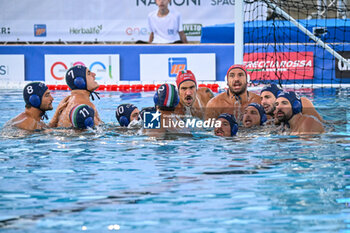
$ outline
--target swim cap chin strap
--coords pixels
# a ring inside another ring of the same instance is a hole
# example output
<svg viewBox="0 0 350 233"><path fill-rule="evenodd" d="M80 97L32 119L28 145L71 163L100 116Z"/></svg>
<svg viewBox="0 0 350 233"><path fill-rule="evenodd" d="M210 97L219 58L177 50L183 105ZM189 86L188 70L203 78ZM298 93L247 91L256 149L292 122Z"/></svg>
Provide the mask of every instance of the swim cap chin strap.
<svg viewBox="0 0 350 233"><path fill-rule="evenodd" d="M100 99L99 95L100 93L94 91L90 91L88 90L90 93L90 95L93 101L95 100L93 94L95 94L95 96L99 99Z"/></svg>
<svg viewBox="0 0 350 233"><path fill-rule="evenodd" d="M40 109L42 111L41 118L43 121L44 119L48 120L48 116L46 112L47 111L44 111Z"/></svg>

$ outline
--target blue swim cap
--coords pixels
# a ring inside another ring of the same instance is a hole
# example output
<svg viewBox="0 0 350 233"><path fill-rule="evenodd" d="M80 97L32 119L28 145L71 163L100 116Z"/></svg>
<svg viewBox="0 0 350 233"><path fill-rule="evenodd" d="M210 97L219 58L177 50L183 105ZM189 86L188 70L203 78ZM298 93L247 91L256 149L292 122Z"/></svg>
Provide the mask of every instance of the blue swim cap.
<svg viewBox="0 0 350 233"><path fill-rule="evenodd" d="M173 111L175 108L179 103L179 98L178 93L175 86L172 84L164 84L159 87L154 96L154 102L157 107L158 105L161 110L169 111Z"/></svg>
<svg viewBox="0 0 350 233"><path fill-rule="evenodd" d="M66 82L67 84L70 88L72 90L80 89L85 90L87 89L86 78L86 72L87 68L86 67L81 65L76 65L78 66L74 66L67 70L65 77Z"/></svg>
<svg viewBox="0 0 350 233"><path fill-rule="evenodd" d="M264 91L268 91L271 92L277 99L278 94L280 94L283 90L280 88L275 84L269 84L265 86L264 86L260 93L260 94L264 92Z"/></svg>
<svg viewBox="0 0 350 233"><path fill-rule="evenodd" d="M221 118L225 119L230 123L231 131L231 136L235 136L237 133L238 129L238 125L234 116L230 114L226 113L224 113L220 115L219 116L217 119Z"/></svg>
<svg viewBox="0 0 350 233"><path fill-rule="evenodd" d="M132 112L137 108L135 105L131 104L122 104L118 106L116 110L116 117L121 126L127 127L129 125L130 121L130 117Z"/></svg>
<svg viewBox="0 0 350 233"><path fill-rule="evenodd" d="M300 97L294 92L292 91L288 92L282 92L276 97L278 98L283 97L287 99L289 99L288 100L292 106L293 115L292 116L301 112L302 112L302 105Z"/></svg>
<svg viewBox="0 0 350 233"><path fill-rule="evenodd" d="M33 82L26 85L23 90L23 97L26 104L36 108L40 109L42 98L44 94L48 88L44 83L40 82Z"/></svg>
<svg viewBox="0 0 350 233"><path fill-rule="evenodd" d="M259 104L255 103L251 103L247 106L252 106L256 108L258 110L260 117L260 125L264 125L262 124L264 123L267 121L267 117L263 107Z"/></svg>
<svg viewBox="0 0 350 233"><path fill-rule="evenodd" d="M79 129L85 129L89 127L92 128L94 125L94 112L93 108L88 105L84 104L79 104L81 105L76 105L70 112L69 117L70 115L70 120L71 122L73 127Z"/></svg>

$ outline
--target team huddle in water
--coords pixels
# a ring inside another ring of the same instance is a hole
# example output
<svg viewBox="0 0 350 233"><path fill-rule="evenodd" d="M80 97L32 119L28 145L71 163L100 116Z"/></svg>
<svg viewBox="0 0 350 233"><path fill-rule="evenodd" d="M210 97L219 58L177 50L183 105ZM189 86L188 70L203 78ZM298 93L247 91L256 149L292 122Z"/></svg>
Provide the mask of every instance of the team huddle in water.
<svg viewBox="0 0 350 233"><path fill-rule="evenodd" d="M271 84L264 86L259 95L247 90L248 76L245 66L241 65L233 65L227 70L226 80L228 87L226 91L215 96L208 87L198 87L195 75L189 70L180 71L176 79L176 86L172 84L163 84L157 90L154 96L154 106L145 108L140 111L136 106L130 103L119 105L116 110L116 118L122 128L143 125L145 113L153 113L153 119L160 118L160 127L142 129L146 134L152 136L158 136L174 132L179 132L179 128L185 125L186 119L189 125L203 125L207 124L208 128L213 128L216 136L230 137L234 136L242 129L262 129L267 126L276 128L281 132L287 132L292 135L319 134L324 132L323 119L316 110L310 100L304 97L299 97L294 91L284 91L275 84ZM30 131L52 128L72 128L81 129L92 128L103 123L94 104L90 100L94 100L94 95L99 98L95 90L100 86L95 80L95 74L85 67L78 65L67 70L65 80L71 91L70 95L64 98L59 104L52 118L47 125L42 120L47 117L46 112L53 109L52 103L54 99L48 87L43 82L31 82L24 87L23 94L25 105L25 111L9 121L7 125Z"/></svg>

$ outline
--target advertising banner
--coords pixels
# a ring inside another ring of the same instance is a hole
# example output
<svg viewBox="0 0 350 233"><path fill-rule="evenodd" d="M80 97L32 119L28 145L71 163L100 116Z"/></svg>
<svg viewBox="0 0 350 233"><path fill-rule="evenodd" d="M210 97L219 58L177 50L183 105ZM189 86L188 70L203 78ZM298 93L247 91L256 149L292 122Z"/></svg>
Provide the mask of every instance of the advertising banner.
<svg viewBox="0 0 350 233"><path fill-rule="evenodd" d="M286 80L292 80L299 79L303 80L308 79L314 79L314 59L313 52L279 52L273 53L248 53L244 54L244 63L247 67L248 72L251 80L275 80L279 79Z"/></svg>
<svg viewBox="0 0 350 233"><path fill-rule="evenodd" d="M2 1L1 6L3 10L0 16L0 41L110 41L130 41L143 40L148 41L149 33L147 17L149 13L158 9L155 0L87 0L89 1L79 0L72 1L66 0L52 0L48 1L36 0L10 0L12 1ZM234 21L234 0L170 0L169 9L177 11L181 14L183 23L183 28L189 40L199 41L202 27L205 26L226 23L230 23Z"/></svg>
<svg viewBox="0 0 350 233"><path fill-rule="evenodd" d="M95 80L100 84L113 84L117 83L120 79L120 68L119 55L103 54L105 55L71 55L51 54L49 55L45 55L45 80L46 84L66 84L65 78L65 74L68 69L73 66L78 65L83 65L90 69L90 70L96 74Z"/></svg>
<svg viewBox="0 0 350 233"><path fill-rule="evenodd" d="M341 79L348 78L349 80L350 76L350 65L347 64L337 59L335 59L335 70L336 78ZM341 52L337 52L342 56L346 59L346 60L350 62L350 51L343 51Z"/></svg>
<svg viewBox="0 0 350 233"><path fill-rule="evenodd" d="M25 81L25 62L24 55L0 55L0 83L21 83Z"/></svg>
<svg viewBox="0 0 350 233"><path fill-rule="evenodd" d="M140 81L147 82L175 82L178 73L183 70L191 70L194 74L198 82L199 81L216 81L216 57L214 53L211 54L140 54Z"/></svg>

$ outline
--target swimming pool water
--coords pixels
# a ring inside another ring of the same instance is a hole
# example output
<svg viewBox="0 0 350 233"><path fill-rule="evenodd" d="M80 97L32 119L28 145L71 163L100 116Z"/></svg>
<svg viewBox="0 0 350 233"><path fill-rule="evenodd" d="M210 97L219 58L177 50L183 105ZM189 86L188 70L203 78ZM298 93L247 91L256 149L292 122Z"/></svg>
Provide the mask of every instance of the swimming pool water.
<svg viewBox="0 0 350 233"><path fill-rule="evenodd" d="M209 132L189 137L180 137L174 140L157 140L141 135L127 135L117 130L114 111L118 104L132 102L140 108L152 105L153 92L130 95L113 92L102 92L101 100L95 102L102 119L108 125L97 130L84 132L79 134L71 130L46 133L36 133L19 137L0 136L0 232L221 232L350 232L350 114L349 90L321 89L302 93L311 98L317 109L326 120L339 122L327 126L328 132L324 135L305 138L268 134L249 134L230 139L214 137ZM0 127L24 109L21 90L0 90ZM60 101L69 92L53 91L55 109Z"/></svg>

